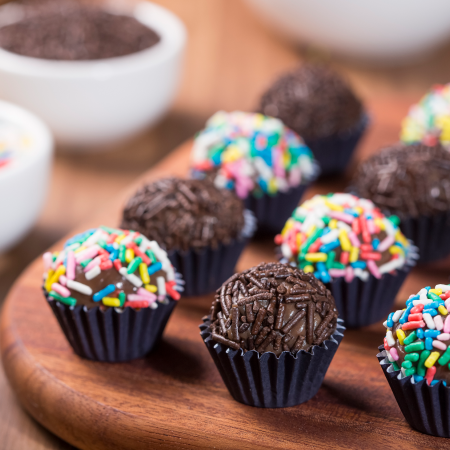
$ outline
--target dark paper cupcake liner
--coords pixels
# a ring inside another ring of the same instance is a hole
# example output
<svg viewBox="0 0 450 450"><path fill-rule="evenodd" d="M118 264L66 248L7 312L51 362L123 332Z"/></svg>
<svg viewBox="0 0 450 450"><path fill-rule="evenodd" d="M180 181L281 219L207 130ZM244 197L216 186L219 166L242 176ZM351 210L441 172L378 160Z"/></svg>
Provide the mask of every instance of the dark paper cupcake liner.
<svg viewBox="0 0 450 450"><path fill-rule="evenodd" d="M240 238L227 244L220 244L216 249L209 247L199 250L191 249L185 252L174 250L168 252L168 256L171 262L176 269L182 276L185 282L183 296L198 296L207 294L213 292L221 286L233 273L238 260L250 237L253 236L256 226L256 221L254 216L250 211L246 211L245 216L245 225Z"/></svg>
<svg viewBox="0 0 450 450"><path fill-rule="evenodd" d="M360 278L356 277L349 283L342 277L334 279L331 283L327 283L326 286L333 294L338 312L348 328L355 328L370 325L386 318L395 300L397 294L410 271L408 266L403 269L398 271L394 274L386 273L380 280L370 275L367 281L362 281Z"/></svg>
<svg viewBox="0 0 450 450"><path fill-rule="evenodd" d="M410 218L402 219L400 225L401 230L408 239L412 240L419 249L419 262L424 263L438 260L450 255L450 211L432 216L421 216L417 218Z"/></svg>
<svg viewBox="0 0 450 450"><path fill-rule="evenodd" d="M343 337L342 333L345 329L342 325L342 320L338 319L337 329L330 339L318 346L314 346L311 353L302 350L295 355L289 352L283 352L278 358L274 353L268 352L260 355L254 350L244 353L242 349L234 350L211 339L209 328L210 322L208 317L200 327L202 337L214 361L225 384L233 398L237 401L251 406L271 408L294 406L305 402L312 398L318 391L333 357Z"/></svg>
<svg viewBox="0 0 450 450"><path fill-rule="evenodd" d="M168 320L177 302L169 298L167 304L158 302L158 309L144 308L139 310L129 307L124 308L122 313L112 307L103 312L99 307L89 309L81 305L70 307L50 298L46 295L47 300L61 327L66 337L76 354L86 359L108 362L121 362L142 357L149 353L158 343Z"/></svg>
<svg viewBox="0 0 450 450"><path fill-rule="evenodd" d="M306 145L310 148L319 164L321 169L321 177L339 174L345 171L359 142L369 124L370 120L368 115L364 114L360 121L351 129L343 133L320 139L311 140L305 139Z"/></svg>
<svg viewBox="0 0 450 450"><path fill-rule="evenodd" d="M405 377L401 379L397 379L401 371L395 371L392 365L389 361L382 345L379 348L380 352L377 356L384 374L399 406L406 420L410 426L420 432L431 435L441 437L450 437L450 388L445 386L442 382L437 383L433 386L429 386L424 379L417 383L412 383L412 376Z"/></svg>
<svg viewBox="0 0 450 450"><path fill-rule="evenodd" d="M245 206L254 213L257 220L257 229L256 236L261 237L274 236L280 233L286 222L299 203L304 193L310 184L303 184L292 188L286 193L280 192L273 196L265 194L261 197L257 198L250 194L245 200Z"/></svg>

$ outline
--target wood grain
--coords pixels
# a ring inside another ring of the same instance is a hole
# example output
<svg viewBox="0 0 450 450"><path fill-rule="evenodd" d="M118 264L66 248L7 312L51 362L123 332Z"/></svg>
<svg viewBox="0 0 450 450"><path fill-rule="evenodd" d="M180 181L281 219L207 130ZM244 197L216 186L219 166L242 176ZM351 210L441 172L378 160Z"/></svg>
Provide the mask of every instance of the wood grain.
<svg viewBox="0 0 450 450"><path fill-rule="evenodd" d="M423 448L431 445L435 448L446 448L446 441L426 436L411 430L404 420L374 356L383 337L383 326L378 324L360 331L348 331L327 373L323 387L311 401L297 407L275 410L264 410L241 405L230 397L199 335L198 326L211 303L212 296L181 300L167 326L163 342L157 350L146 358L123 364L98 363L80 359L74 354L40 292L42 267L39 260L31 265L18 280L9 295L3 310L0 331L2 358L7 377L22 404L36 420L61 438L82 449L157 448L203 448L236 449L273 448L294 449L300 445L306 447L360 448L363 442L367 448ZM124 191L105 208L74 232L100 224L117 224L123 201L143 182L170 174L183 175L187 171L191 143L187 142L139 180ZM399 294L399 301L424 285L437 283L447 277L445 272L422 270L415 270ZM273 260L273 242L252 243L239 261L239 271L263 261ZM388 137L389 127L370 133L361 154L366 151L368 142ZM338 184L331 182L316 185L307 193L308 197L317 192L326 192Z"/></svg>

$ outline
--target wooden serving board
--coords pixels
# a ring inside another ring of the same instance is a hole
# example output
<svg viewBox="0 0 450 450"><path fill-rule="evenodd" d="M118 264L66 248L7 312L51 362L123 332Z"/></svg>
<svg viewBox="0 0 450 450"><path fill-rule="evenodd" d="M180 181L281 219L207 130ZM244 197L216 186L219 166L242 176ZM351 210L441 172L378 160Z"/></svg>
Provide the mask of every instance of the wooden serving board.
<svg viewBox="0 0 450 450"><path fill-rule="evenodd" d="M378 324L359 330L347 330L319 393L310 401L300 406L282 409L259 409L236 403L228 393L199 334L198 324L209 309L212 297L208 296L181 300L168 323L162 344L148 357L131 362L118 364L99 363L81 359L73 353L40 291L42 266L39 260L28 267L10 292L2 312L0 339L3 364L10 383L24 407L41 424L68 442L82 449L166 448L175 449L234 449L363 448L449 448L449 441L424 435L412 430L404 420L375 357L384 335L382 325ZM124 202L143 181L169 175L183 175L187 171L190 146L188 141L108 205L102 205L98 214L73 232L102 224L116 226ZM406 111L409 100L381 100L371 103L371 112L376 119L356 158L358 159L397 138L399 121ZM398 302L421 287L448 281L448 270L435 268L416 268L400 292ZM241 270L263 261L274 260L272 242L252 243L245 251L237 267ZM343 188L343 181L333 180L316 185L307 195Z"/></svg>

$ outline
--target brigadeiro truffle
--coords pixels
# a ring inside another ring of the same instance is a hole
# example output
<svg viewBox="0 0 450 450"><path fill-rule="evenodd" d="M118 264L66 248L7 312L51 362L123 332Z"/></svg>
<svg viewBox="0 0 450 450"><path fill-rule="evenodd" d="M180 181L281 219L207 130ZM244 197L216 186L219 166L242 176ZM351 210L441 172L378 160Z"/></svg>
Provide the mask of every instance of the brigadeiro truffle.
<svg viewBox="0 0 450 450"><path fill-rule="evenodd" d="M427 262L440 259L450 254L450 181L448 177L450 173L450 154L439 144L431 147L418 143L407 145L397 144L384 149L361 164L355 174L352 184L352 189L359 195L372 200L380 209L391 215L396 215L401 219L400 227L407 238L411 239L419 248L420 262Z"/></svg>
<svg viewBox="0 0 450 450"><path fill-rule="evenodd" d="M149 239L156 240L166 249L173 264L185 279L185 295L200 295L212 292L231 275L242 251L255 229L255 219L251 212L245 209L243 202L232 191L217 189L211 180L187 180L175 178L165 178L143 186L127 203L123 211L121 227L132 229L140 232Z"/></svg>
<svg viewBox="0 0 450 450"><path fill-rule="evenodd" d="M379 347L380 352L377 356L382 369L405 418L412 427L423 433L443 437L450 437L449 425L450 421L450 388L448 384L450 380L450 285L440 284L433 289L427 287L422 289L415 295L411 295L406 302L406 309L400 309L389 314L384 324L387 328L384 344Z"/></svg>
<svg viewBox="0 0 450 450"><path fill-rule="evenodd" d="M102 226L78 235L67 241L62 251L43 255L45 271L43 288L45 296L70 344L78 355L92 360L115 362L128 360L141 357L150 352L159 340L171 313L180 297L180 276L175 271L166 254L155 241L150 241L138 232L111 228Z"/></svg>
<svg viewBox="0 0 450 450"><path fill-rule="evenodd" d="M209 119L204 130L197 135L192 149L192 162L193 176L197 178L211 178L217 187L234 190L239 197L244 200L246 206L256 214L258 226L258 234L268 234L272 236L278 232L300 200L305 190L317 176L318 168L309 149L298 135L284 125L280 120L258 114L235 111L231 113L220 111Z"/></svg>
<svg viewBox="0 0 450 450"><path fill-rule="evenodd" d="M368 117L361 102L356 96L349 85L337 73L322 65L305 64L294 70L281 76L263 95L260 101L259 110L263 114L281 119L285 125L301 136L312 151L320 166L322 175L337 174L343 172L346 168L356 147L368 124Z"/></svg>
<svg viewBox="0 0 450 450"><path fill-rule="evenodd" d="M280 246L278 250L281 260L289 262L308 273L313 273L332 291L340 315L348 326L355 327L368 325L381 320L392 305L401 286L417 257L417 250L398 229L398 217L386 217L370 200L359 198L350 194L336 193L325 196L318 195L300 205L287 222L281 234L276 237L275 242Z"/></svg>
<svg viewBox="0 0 450 450"><path fill-rule="evenodd" d="M228 389L235 400L252 406L269 407L281 407L297 405L308 400L316 394L322 383L324 376L342 338L342 328L331 292L312 275L283 263L262 263L257 266L232 276L218 290L209 315L201 327L203 339Z"/></svg>

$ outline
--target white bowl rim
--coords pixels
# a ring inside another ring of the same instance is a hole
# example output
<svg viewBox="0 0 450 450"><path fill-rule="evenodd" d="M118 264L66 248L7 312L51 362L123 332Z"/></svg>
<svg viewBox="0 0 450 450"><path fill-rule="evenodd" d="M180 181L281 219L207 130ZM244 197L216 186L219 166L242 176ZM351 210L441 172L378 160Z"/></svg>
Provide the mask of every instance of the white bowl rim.
<svg viewBox="0 0 450 450"><path fill-rule="evenodd" d="M97 60L77 61L71 61L49 60L25 56L13 53L0 48L0 70L9 73L28 77L55 78L59 79L63 78L74 79L96 78L102 80L116 76L139 71L145 67L157 66L172 58L177 53L183 49L187 38L187 31L182 21L171 11L159 5L146 1L140 1L134 8L132 14L135 18L151 28L160 35L160 40L157 44L147 49L128 55Z"/></svg>
<svg viewBox="0 0 450 450"><path fill-rule="evenodd" d="M10 178L15 176L29 167L39 160L47 157L51 155L53 151L54 145L53 137L49 128L43 121L34 114L23 108L7 101L0 100L0 120L4 120L18 125L31 134L33 141L31 150L24 158L20 158L16 165L14 162L7 166L0 168L0 182L6 181Z"/></svg>

